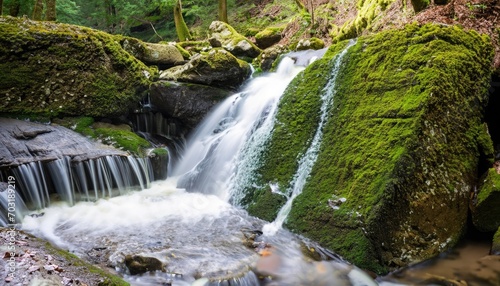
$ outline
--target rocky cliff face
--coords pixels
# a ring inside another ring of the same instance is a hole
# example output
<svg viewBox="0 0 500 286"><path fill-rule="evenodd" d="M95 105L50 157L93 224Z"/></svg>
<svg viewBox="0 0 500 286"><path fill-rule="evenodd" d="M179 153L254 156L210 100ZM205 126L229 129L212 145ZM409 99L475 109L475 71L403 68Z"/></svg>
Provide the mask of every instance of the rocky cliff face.
<svg viewBox="0 0 500 286"><path fill-rule="evenodd" d="M470 193L477 181L477 164L480 156L492 156L492 145L482 122L491 72L492 48L488 38L453 27L408 25L405 29L379 33L375 36L361 37L348 53L339 72L331 116L324 129L324 136L317 160L302 194L296 198L287 222L287 227L322 243L361 267L379 272L429 258L454 245L463 233L466 225ZM286 190L298 166L298 160L306 150L317 127L319 119L320 97L327 80L318 75L329 74L331 67L329 60L347 44L343 42L330 48L324 59L315 63L293 81L282 100L277 118L278 124L262 160L259 176L263 187L270 182L278 184L280 190ZM271 220L283 201L266 187L247 192L247 207L254 214Z"/></svg>

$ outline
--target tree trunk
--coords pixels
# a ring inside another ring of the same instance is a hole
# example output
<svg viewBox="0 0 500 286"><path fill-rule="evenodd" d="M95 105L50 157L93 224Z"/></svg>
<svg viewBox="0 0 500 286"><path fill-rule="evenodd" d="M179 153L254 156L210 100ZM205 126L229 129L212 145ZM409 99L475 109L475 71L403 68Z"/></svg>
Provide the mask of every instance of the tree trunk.
<svg viewBox="0 0 500 286"><path fill-rule="evenodd" d="M0 17L3 13L3 0L0 0Z"/></svg>
<svg viewBox="0 0 500 286"><path fill-rule="evenodd" d="M9 8L9 15L15 17L17 17L19 15L20 9L20 1L18 0L13 0Z"/></svg>
<svg viewBox="0 0 500 286"><path fill-rule="evenodd" d="M49 21L56 21L56 0L45 0L46 6L46 20Z"/></svg>
<svg viewBox="0 0 500 286"><path fill-rule="evenodd" d="M179 41L185 41L191 39L191 34L190 36L189 30L183 18L182 13L182 7L181 0L177 0L175 5L174 6L174 21L176 29L177 34L179 39Z"/></svg>
<svg viewBox="0 0 500 286"><path fill-rule="evenodd" d="M224 22L227 23L228 23L227 12L227 0L220 0L218 1L219 5L218 8L219 20Z"/></svg>
<svg viewBox="0 0 500 286"><path fill-rule="evenodd" d="M36 0L34 6L33 10L32 19L35 20L39 21L42 20L43 6L43 0Z"/></svg>

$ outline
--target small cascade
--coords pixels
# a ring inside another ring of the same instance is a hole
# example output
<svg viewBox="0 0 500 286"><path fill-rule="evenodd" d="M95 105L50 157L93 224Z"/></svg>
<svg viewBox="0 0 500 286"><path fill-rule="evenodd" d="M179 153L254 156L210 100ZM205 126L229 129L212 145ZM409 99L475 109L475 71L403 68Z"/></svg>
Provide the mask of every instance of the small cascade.
<svg viewBox="0 0 500 286"><path fill-rule="evenodd" d="M50 206L51 202L61 200L73 205L78 201L95 201L100 198L110 197L127 193L138 186L142 189L148 188L153 180L152 166L149 158L138 158L131 156L107 156L73 163L68 155L56 160L45 162L33 162L15 167L11 169L0 171L2 179L11 176L16 179L16 200L20 200L15 205L27 205L26 209L42 209ZM5 200L1 197L7 193L2 190L0 194L0 202L3 206ZM8 208L2 207L3 213ZM1 215L0 220L4 220Z"/></svg>
<svg viewBox="0 0 500 286"><path fill-rule="evenodd" d="M349 48L356 43L351 40L347 47L333 59L333 67L332 67L328 82L324 88L321 97L322 103L320 113L320 121L310 146L300 160L299 165L291 183L291 188L284 193L289 194L287 201L280 210L275 220L262 228L265 235L273 235L281 228L291 209L293 200L299 195L300 195L305 185L318 156L323 136L323 128L329 118L329 111L333 103L334 97L336 90L336 79L344 56Z"/></svg>
<svg viewBox="0 0 500 286"><path fill-rule="evenodd" d="M213 194L227 200L233 195L231 191L231 182L238 181L231 179L239 167L237 159L250 141L256 146L261 146L267 135L274 125L274 117L280 97L292 79L309 63L318 57L322 56L326 50L296 53L283 59L278 68L277 72L253 79L242 91L230 97L224 101L208 115L201 125L197 128L191 137L182 159L174 170L173 175L181 176L178 182L178 186L187 190ZM302 65L297 65L296 62L302 62Z"/></svg>

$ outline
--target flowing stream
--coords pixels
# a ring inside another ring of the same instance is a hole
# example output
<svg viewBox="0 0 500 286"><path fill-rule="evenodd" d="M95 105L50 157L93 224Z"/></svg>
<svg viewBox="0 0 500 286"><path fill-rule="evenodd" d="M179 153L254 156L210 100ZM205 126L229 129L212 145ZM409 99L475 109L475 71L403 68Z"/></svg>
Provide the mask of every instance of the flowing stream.
<svg viewBox="0 0 500 286"><path fill-rule="evenodd" d="M251 80L242 91L225 100L211 113L190 138L185 152L173 170L173 176L166 180L150 183L142 166L130 161L127 173L118 175L123 179L114 183L120 189L127 188L122 181L136 173L143 190L122 193L121 196L75 203L74 197L65 198L65 202L54 203L24 218L22 228L47 239L89 261L112 266L133 285L243 285L377 285L367 275L330 252L281 228L288 212L285 207L280 212L279 220L270 224L250 216L237 206L238 199L237 184L246 182L243 174L251 173L257 155L271 133L279 100L290 81L312 61L324 54L324 50L294 53L283 59L277 71ZM288 204L299 194L315 161L322 137L322 128L327 119L327 112L333 101L335 76L342 59L342 54L336 57L330 81L322 98L321 121L310 147L301 160L299 171L295 177ZM165 270L138 275L129 275L125 262L126 255L138 255L157 258L165 265ZM108 191L106 180L96 177L91 183L104 191ZM82 184L81 188L87 197L98 196L97 192L91 193L88 186ZM110 158L103 170L120 169ZM257 277L269 274L279 279L275 281ZM83 166L76 172L83 172L99 166ZM272 252L271 258L260 254L263 250ZM44 200L38 199L44 207Z"/></svg>

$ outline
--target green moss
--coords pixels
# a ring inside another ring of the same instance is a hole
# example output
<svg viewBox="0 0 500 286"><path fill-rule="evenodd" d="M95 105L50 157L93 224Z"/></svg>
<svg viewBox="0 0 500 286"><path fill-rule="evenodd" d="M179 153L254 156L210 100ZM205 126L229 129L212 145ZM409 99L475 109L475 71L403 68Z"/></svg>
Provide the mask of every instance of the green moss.
<svg viewBox="0 0 500 286"><path fill-rule="evenodd" d="M150 143L130 130L120 128L116 126L110 125L94 125L95 137L103 141L103 143L115 146L116 147L130 152L134 154L142 154L143 150L151 147Z"/></svg>
<svg viewBox="0 0 500 286"><path fill-rule="evenodd" d="M153 149L151 153L155 155L156 156L162 156L160 157L168 156L169 153L168 152L165 148L156 148L154 149Z"/></svg>
<svg viewBox="0 0 500 286"><path fill-rule="evenodd" d="M360 267L379 272L389 269L393 259L409 263L413 260L426 259L443 251L441 244L446 245L456 242L465 229L470 186L474 185L479 154L491 152L489 142L480 138L470 141L469 137L483 133L482 113L486 104L492 49L488 39L473 32L465 32L457 27L422 26L410 25L402 30L384 32L371 37L363 37L348 51L338 76L335 97L329 120L324 129L324 135L318 158L301 195L296 198L286 226L331 248ZM262 178L258 185L265 186L267 182L277 182L281 190L286 190L298 166L298 160L306 150L318 125L321 94L332 66L331 58L347 44L343 42L332 47L322 60L318 60L292 81L280 103L276 126L263 158L263 164L255 178ZM330 201L336 198L347 199L338 209L330 207ZM425 247L405 237L427 237ZM405 244L412 249L411 258L404 256L401 251ZM452 199L453 207L438 202ZM259 209L258 203L251 204L253 209Z"/></svg>
<svg viewBox="0 0 500 286"><path fill-rule="evenodd" d="M82 267L86 269L90 272L98 275L102 277L103 281L98 284L98 286L126 286L131 285L125 281L121 278L119 276L113 275L105 271L100 268L90 264L82 260L75 255L62 249L56 248L49 243L50 242L45 242L45 249L52 254L64 258L62 259L72 266ZM40 239L36 238L37 240L41 241Z"/></svg>
<svg viewBox="0 0 500 286"><path fill-rule="evenodd" d="M156 69L149 68L121 48L119 36L114 36L84 27L46 22L36 22L20 18L2 17L0 21L0 83L0 94L5 100L0 105L0 112L43 115L52 118L62 115L83 115L97 117L113 116L125 113L139 101L143 92L158 73ZM150 74L149 78L144 74Z"/></svg>
<svg viewBox="0 0 500 286"><path fill-rule="evenodd" d="M255 35L255 39L258 40L275 36L280 36L285 27L281 26L279 27L268 27L262 31L259 32Z"/></svg>
<svg viewBox="0 0 500 286"><path fill-rule="evenodd" d="M286 203L286 199L283 195L272 193L270 189L265 190L259 190L253 193L253 198L249 199L253 202L247 207L248 212L264 220L271 221L275 219L277 215L280 208Z"/></svg>
<svg viewBox="0 0 500 286"><path fill-rule="evenodd" d="M473 224L481 231L493 232L500 227L500 211L498 211L498 206L500 203L500 174L498 174L495 168L490 168L484 178L478 192L476 200L473 204L472 211Z"/></svg>

